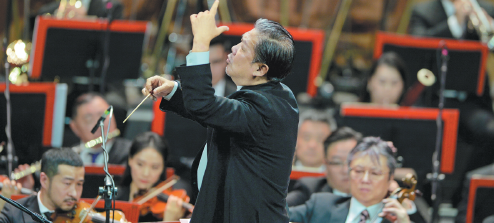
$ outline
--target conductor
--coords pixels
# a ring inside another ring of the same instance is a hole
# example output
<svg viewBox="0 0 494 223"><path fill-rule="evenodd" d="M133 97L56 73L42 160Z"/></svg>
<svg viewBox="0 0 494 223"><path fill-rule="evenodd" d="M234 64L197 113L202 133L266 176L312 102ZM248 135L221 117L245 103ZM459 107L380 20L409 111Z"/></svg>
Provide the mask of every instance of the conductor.
<svg viewBox="0 0 494 223"><path fill-rule="evenodd" d="M192 50L187 57L187 64L176 69L180 81L171 81L158 76L149 78L142 92L146 95L150 94L156 98L162 98L160 106L161 111L170 111L195 121L207 127L207 140L204 147L196 157L192 169L193 187L198 190L197 202L191 219L191 223L204 222L288 222L285 200L297 136L298 114L298 107L292 91L280 81L290 73L294 56L293 38L280 24L264 19L257 20L255 28L243 34L241 42L232 47L232 53L228 55L226 71L237 86L237 91L227 97L215 96L212 86L212 76L209 61L209 44L212 39L228 29L226 26L216 27L215 18L219 1L216 0L211 9L190 16L194 38Z"/></svg>

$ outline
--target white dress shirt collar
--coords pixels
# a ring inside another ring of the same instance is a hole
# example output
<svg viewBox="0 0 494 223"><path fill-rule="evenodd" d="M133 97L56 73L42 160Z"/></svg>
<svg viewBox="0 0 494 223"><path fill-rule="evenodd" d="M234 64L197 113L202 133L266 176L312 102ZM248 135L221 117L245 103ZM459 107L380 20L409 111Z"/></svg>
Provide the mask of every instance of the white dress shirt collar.
<svg viewBox="0 0 494 223"><path fill-rule="evenodd" d="M45 206L43 204L40 197L41 193L41 191L39 191L37 195L37 199L39 208L40 209L40 213L43 214L47 212L50 212L52 213L56 210L50 210Z"/></svg>

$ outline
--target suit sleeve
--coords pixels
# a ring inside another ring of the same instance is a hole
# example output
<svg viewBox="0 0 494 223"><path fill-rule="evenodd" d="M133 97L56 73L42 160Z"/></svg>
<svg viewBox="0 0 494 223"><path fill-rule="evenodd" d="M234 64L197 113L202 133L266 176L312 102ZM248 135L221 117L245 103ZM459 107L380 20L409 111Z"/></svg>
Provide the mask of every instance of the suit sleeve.
<svg viewBox="0 0 494 223"><path fill-rule="evenodd" d="M185 118L192 119L190 120L196 121L194 117L185 109L184 104L182 91L180 82L176 82L178 83L178 87L174 94L171 98L170 100L161 99L160 108L160 110L165 111L171 111Z"/></svg>
<svg viewBox="0 0 494 223"><path fill-rule="evenodd" d="M286 197L287 202L290 207L293 206L301 205L302 204L309 199L311 194L308 188L299 180L295 183L295 184L293 189L287 195L287 199Z"/></svg>
<svg viewBox="0 0 494 223"><path fill-rule="evenodd" d="M447 19L439 23L432 26L428 25L427 19L426 19L422 8L418 7L414 7L410 20L409 29L409 34L419 36L436 37L440 37L453 38L453 35L450 30L448 24Z"/></svg>
<svg viewBox="0 0 494 223"><path fill-rule="evenodd" d="M304 204L289 208L289 216L290 222L300 222L305 223L310 221L314 211L317 202L317 198L316 194L313 194L309 200Z"/></svg>
<svg viewBox="0 0 494 223"><path fill-rule="evenodd" d="M271 102L263 95L253 91L245 91L235 99L231 99L214 95L214 90L211 84L211 72L209 64L204 65L181 67L177 68L177 72L180 76L181 80L183 99L183 104L186 111L196 119L200 124L236 133L246 133L250 131L249 127L251 123L255 130L259 130L260 125L267 125L266 120L261 119L270 111ZM177 96L175 94L172 99Z"/></svg>
<svg viewBox="0 0 494 223"><path fill-rule="evenodd" d="M14 208L9 204L5 204L4 208L1 210L0 217L0 223L11 223L11 216L9 216L9 213L11 213L11 209Z"/></svg>

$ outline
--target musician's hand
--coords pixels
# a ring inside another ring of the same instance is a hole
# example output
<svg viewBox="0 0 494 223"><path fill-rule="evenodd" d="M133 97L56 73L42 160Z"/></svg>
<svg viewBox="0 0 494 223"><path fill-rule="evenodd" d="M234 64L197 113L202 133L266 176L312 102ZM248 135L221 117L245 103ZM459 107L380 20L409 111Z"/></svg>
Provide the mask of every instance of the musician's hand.
<svg viewBox="0 0 494 223"><path fill-rule="evenodd" d="M34 189L35 182L33 177L32 174L30 174L16 181L21 184L23 188L26 188L32 190ZM30 166L29 164L22 164L24 165L19 165L14 171L14 173L17 173L25 170L31 167Z"/></svg>
<svg viewBox="0 0 494 223"><path fill-rule="evenodd" d="M387 219L392 222L403 223L409 223L410 221L409 217L405 208L395 199L391 198L383 199L384 207L381 213L379 213L379 217L382 217Z"/></svg>
<svg viewBox="0 0 494 223"><path fill-rule="evenodd" d="M166 208L164 214L164 221L180 221L178 220L184 216L185 210L182 206L183 202L180 198L176 197L177 196L170 195L167 202Z"/></svg>
<svg viewBox="0 0 494 223"><path fill-rule="evenodd" d="M210 11L206 10L206 11L191 15L190 18L192 27L192 31L194 36L193 43L192 52L205 52L209 50L209 45L211 40L225 31L230 29L226 26L217 27L216 24L215 17L217 13L217 9L219 4L219 0L216 0L212 6Z"/></svg>
<svg viewBox="0 0 494 223"><path fill-rule="evenodd" d="M1 193L4 197L11 198L11 195L20 194L20 188L22 188L22 186L21 184L16 182L17 181L10 181L9 179L5 179L2 183L3 183L3 185Z"/></svg>
<svg viewBox="0 0 494 223"><path fill-rule="evenodd" d="M147 96L149 94L151 94L154 98L154 100L166 96L173 90L175 82L160 76L154 76L149 78L148 78L144 87L142 90L142 93Z"/></svg>

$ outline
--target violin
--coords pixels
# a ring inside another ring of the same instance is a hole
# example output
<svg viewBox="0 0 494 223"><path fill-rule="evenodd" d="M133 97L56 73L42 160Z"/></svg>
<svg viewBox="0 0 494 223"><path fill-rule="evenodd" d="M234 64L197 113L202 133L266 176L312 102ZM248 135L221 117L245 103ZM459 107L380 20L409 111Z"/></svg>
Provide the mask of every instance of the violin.
<svg viewBox="0 0 494 223"><path fill-rule="evenodd" d="M52 214L51 218L53 219L52 223L104 223L106 220L106 212L97 212L93 210L94 206L100 199L96 199L94 203L91 205L83 201L79 201L75 206L73 210L66 212L56 212ZM116 212L110 211L110 223L114 218L114 223L128 223L123 212L118 210L114 210Z"/></svg>
<svg viewBox="0 0 494 223"><path fill-rule="evenodd" d="M133 201L141 205L140 210L140 216L144 216L150 213L154 216L158 218L163 219L163 215L166 209L166 207L169 196L173 195L183 200L182 207L191 212L193 211L194 207L192 204L188 203L190 201L190 197L186 193L185 189L179 189L171 191L166 189L169 188L179 180L178 176L173 176L154 187L144 194L137 194Z"/></svg>
<svg viewBox="0 0 494 223"><path fill-rule="evenodd" d="M421 194L421 192L417 190L416 189L417 181L416 176L410 173L408 173L403 180L403 183L405 187L400 187L394 190L390 195L390 197L396 198L401 204L405 198L406 198L412 201L415 200L416 196Z"/></svg>
<svg viewBox="0 0 494 223"><path fill-rule="evenodd" d="M407 174L403 180L404 187L400 187L396 189L391 193L389 195L390 198L395 198L401 205L405 199L409 199L411 201L415 200L416 196L420 196L421 192L415 189L416 187L417 181L416 176L410 173L408 174ZM395 222L397 218L397 216L392 213L389 213L382 217L384 217L390 221Z"/></svg>

